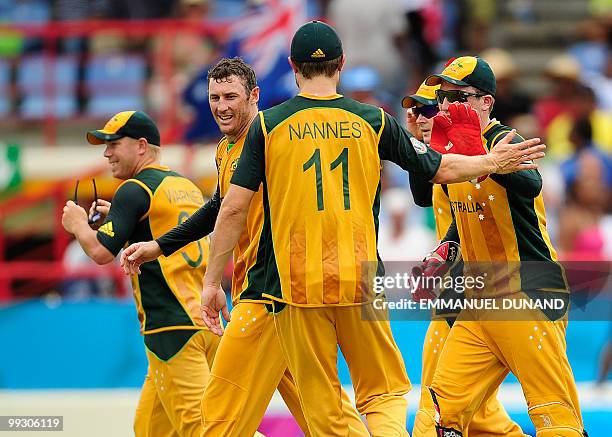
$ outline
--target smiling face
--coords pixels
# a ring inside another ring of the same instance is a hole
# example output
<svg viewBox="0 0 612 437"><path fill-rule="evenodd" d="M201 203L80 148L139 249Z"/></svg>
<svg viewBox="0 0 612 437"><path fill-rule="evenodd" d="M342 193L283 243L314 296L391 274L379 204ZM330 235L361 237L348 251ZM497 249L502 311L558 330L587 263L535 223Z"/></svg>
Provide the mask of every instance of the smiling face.
<svg viewBox="0 0 612 437"><path fill-rule="evenodd" d="M124 180L131 178L136 174L140 160L146 148L142 146L141 141L128 137L124 137L117 140L106 142L106 147L104 153L104 157L108 159L113 177Z"/></svg>
<svg viewBox="0 0 612 437"><path fill-rule="evenodd" d="M212 114L222 133L232 142L236 140L241 134L247 131L249 125L257 111L257 104L259 93L259 88L255 87L249 94L243 81L237 75L232 75L222 79L210 79L208 91L209 95L209 102Z"/></svg>

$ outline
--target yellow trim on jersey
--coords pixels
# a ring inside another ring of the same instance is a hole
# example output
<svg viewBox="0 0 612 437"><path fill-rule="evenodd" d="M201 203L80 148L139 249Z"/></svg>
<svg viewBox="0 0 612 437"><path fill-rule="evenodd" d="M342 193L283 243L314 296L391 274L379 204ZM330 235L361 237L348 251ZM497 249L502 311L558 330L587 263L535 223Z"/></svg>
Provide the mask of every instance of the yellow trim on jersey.
<svg viewBox="0 0 612 437"><path fill-rule="evenodd" d="M153 194L149 187L141 181L136 179L128 179L121 183L119 187L120 187L129 182L131 182L135 183L143 188L149 195L150 199L150 203L149 208L146 212L138 221L142 221L148 217L151 211L152 204Z"/></svg>
<svg viewBox="0 0 612 437"><path fill-rule="evenodd" d="M151 165L144 166L142 170L149 168L156 169L164 171L170 171L171 169L167 166L153 164Z"/></svg>
<svg viewBox="0 0 612 437"><path fill-rule="evenodd" d="M268 136L268 132L265 124L265 120L263 111L260 111L259 114L261 124L261 128L265 139L267 141Z"/></svg>
<svg viewBox="0 0 612 437"><path fill-rule="evenodd" d="M193 326L171 326L153 329L151 330L142 331L140 332L144 335L153 334L157 333L170 331L175 330L207 330L209 329L205 326L201 326L195 325Z"/></svg>
<svg viewBox="0 0 612 437"><path fill-rule="evenodd" d="M377 136L378 144L380 144L380 139L382 134L384 130L385 124L385 114L383 109L381 108L379 108L381 113L381 126L379 132Z"/></svg>
<svg viewBox="0 0 612 437"><path fill-rule="evenodd" d="M343 95L337 93L332 95L326 96L319 96L301 92L303 93L298 94L299 96L314 100L332 100L343 97Z"/></svg>

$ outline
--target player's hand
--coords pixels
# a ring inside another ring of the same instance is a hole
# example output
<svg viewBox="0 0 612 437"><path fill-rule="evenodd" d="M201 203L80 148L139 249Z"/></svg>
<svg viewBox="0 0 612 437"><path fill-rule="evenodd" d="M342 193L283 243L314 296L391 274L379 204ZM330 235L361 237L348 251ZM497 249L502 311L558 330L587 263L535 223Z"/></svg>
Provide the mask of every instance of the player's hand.
<svg viewBox="0 0 612 437"><path fill-rule="evenodd" d="M75 234L78 227L88 223L88 218L87 213L85 209L76 204L71 200L69 200L63 209L62 224L65 230L71 234Z"/></svg>
<svg viewBox="0 0 612 437"><path fill-rule="evenodd" d="M111 205L111 203L103 199L98 199L93 201L91 206L89 210L89 214L88 216L90 220L94 219L95 215L99 214L98 218L93 221L102 221L108 215Z"/></svg>
<svg viewBox="0 0 612 437"><path fill-rule="evenodd" d="M414 113L411 107L406 110L406 126L408 131L415 137L420 141L423 141L423 134L416 121L418 117Z"/></svg>
<svg viewBox="0 0 612 437"><path fill-rule="evenodd" d="M460 257L460 247L458 243L452 241L448 241L440 244L430 253L424 259L421 265L413 267L412 272L415 286L412 295L412 300L418 302L432 300L436 298L437 294L433 287L434 282L431 278L444 276L458 261Z"/></svg>
<svg viewBox="0 0 612 437"><path fill-rule="evenodd" d="M224 318L228 323L230 320L230 315L227 304L225 293L220 285L210 285L204 284L201 299L201 310L203 321L210 330L210 331L219 336L223 335L223 327L221 323L219 312L221 312Z"/></svg>
<svg viewBox="0 0 612 437"><path fill-rule="evenodd" d="M131 275L140 274L140 267L143 263L153 261L163 254L158 244L155 240L150 241L133 243L121 253L120 264L126 274Z"/></svg>
<svg viewBox="0 0 612 437"><path fill-rule="evenodd" d="M540 138L534 138L522 141L523 142L512 144L511 142L517 132L513 129L500 141L492 148L487 157L491 159L495 169L494 173L505 174L523 170L537 169L537 164L533 161L543 158L545 154L546 145L540 143Z"/></svg>

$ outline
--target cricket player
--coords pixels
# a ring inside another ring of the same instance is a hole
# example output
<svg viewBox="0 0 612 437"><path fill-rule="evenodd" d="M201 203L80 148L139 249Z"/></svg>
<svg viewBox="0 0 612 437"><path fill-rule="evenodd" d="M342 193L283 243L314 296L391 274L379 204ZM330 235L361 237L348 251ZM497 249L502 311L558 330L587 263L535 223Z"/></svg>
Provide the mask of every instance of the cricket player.
<svg viewBox="0 0 612 437"><path fill-rule="evenodd" d="M206 436L250 436L257 430L272 396L277 388L304 433L310 435L299 401L298 393L282 353L271 315L264 305L271 300L262 296L263 288L258 287L257 277L262 274L263 265L259 256L259 241L263 226L263 190L259 189L247 215L247 223L234 250L234 266L232 284L232 320L225 329L211 372L211 380L206 390L202 405ZM257 115L259 90L253 69L240 58L221 59L208 73L209 101L212 113L224 137L217 146L216 162L218 173L218 186L213 198L184 223L155 240L130 246L122 253L122 264L130 271L137 271L139 265L163 255L170 256L186 244L203 237L212 231L221 203L227 192L238 161L242 153L246 134L251 123ZM365 436L369 434L347 395L342 391L344 420L354 436Z"/></svg>
<svg viewBox="0 0 612 437"><path fill-rule="evenodd" d="M419 434L425 436L470 436L473 417L483 401L491 396L511 370L522 385L530 417L536 428L538 437L579 437L585 435L574 380L566 353L565 333L567 318L566 305L560 310L529 310L518 314L520 320L500 320L484 311L463 311L446 337L429 390L431 396L421 398L426 420L434 419L435 425ZM569 293L563 272L548 234L541 190L542 180L536 169L529 169L506 175L492 174L486 178L448 186L448 195L455 218L446 239L460 238L464 264L487 263L494 268L482 292L472 293L465 297L540 300L547 297L556 297L567 303ZM441 113L434 117L431 146L442 152L452 151L456 140L472 155L485 156L494 152L510 128L491 118L496 88L495 77L488 64L481 58L465 56L456 59L439 74L428 77L426 85L441 85L436 94ZM438 138L437 123L445 134Z"/></svg>
<svg viewBox="0 0 612 437"><path fill-rule="evenodd" d="M141 275L132 275L132 285L149 365L135 417L134 431L137 437L178 435L184 437L201 436L201 399L210 376L210 369L220 338L205 327L201 317L199 296L208 253L208 240L201 239L192 242L179 252L143 266ZM160 165L161 147L159 131L153 120L143 111L125 111L114 115L102 129L87 132L87 142L96 145L106 145L104 156L108 160L113 176L124 181L117 190L109 206L107 201L91 208L108 215L97 232L89 227L87 211L69 200L63 210L62 223L66 231L74 235L86 254L99 264L110 264L126 243L150 240L159 237L195 212L203 203L202 193L192 182L166 167Z"/></svg>
<svg viewBox="0 0 612 437"><path fill-rule="evenodd" d="M425 337L422 360L421 396L420 407L431 397L428 388L431 384L434 372L443 347L458 313L452 310L444 311L435 309ZM469 432L472 437L501 436L521 437L525 436L521 429L508 415L502 405L498 400L496 390L489 398L485 399L475 413L469 425ZM408 129L413 135L422 137L424 143L429 144L433 125L433 117L438 114L439 110L435 92L441 87L437 85L430 86L422 83L416 93L405 97L402 101L402 106L407 109L407 123ZM444 242L446 233L452 222L453 218L447 193L448 185L434 184L432 188L431 205L434 211L437 239L442 243L435 251L440 251L453 242ZM434 418L428 415L426 410L419 408L416 414L412 437L423 435L434 426ZM462 299L463 295L451 289L442 291L440 299ZM462 274L462 262L450 274Z"/></svg>
<svg viewBox="0 0 612 437"><path fill-rule="evenodd" d="M388 159L428 180L447 182L468 180L482 174L512 171L524 167L535 168L535 164L521 164L528 156L541 157L545 148L532 139L517 147L507 146L486 156L441 155L415 140L391 117L378 108L345 98L336 92L344 59L341 42L334 30L322 22L312 21L299 28L292 39L290 60L300 92L297 96L258 115L249 129L242 154L217 218L203 293L203 316L213 331L222 334L219 312L227 313L224 293L220 286L223 269L245 226L252 198L263 183L264 221L258 256L265 264L264 275L250 277L273 303L275 325L284 355L299 391L300 400L311 434L318 436L346 436L349 431L343 417L337 368L338 345L346 359L355 389L357 410L366 416L370 432L375 436L406 435L406 395L410 385L399 349L395 343L387 320L376 320L370 293L361 278L371 264L378 265L376 242L379 203L381 159Z"/></svg>

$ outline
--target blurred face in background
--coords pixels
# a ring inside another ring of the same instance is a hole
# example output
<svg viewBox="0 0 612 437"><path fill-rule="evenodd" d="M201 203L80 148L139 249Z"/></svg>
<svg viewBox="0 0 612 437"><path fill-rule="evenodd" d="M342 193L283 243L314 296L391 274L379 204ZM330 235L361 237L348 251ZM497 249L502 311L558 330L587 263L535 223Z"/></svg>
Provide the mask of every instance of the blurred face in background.
<svg viewBox="0 0 612 437"><path fill-rule="evenodd" d="M257 111L257 105L259 94L259 88L256 87L248 93L245 86L245 82L235 75L232 75L226 78L218 80L211 78L209 82L209 102L212 114L222 133L228 137L232 142L239 135L247 129Z"/></svg>

